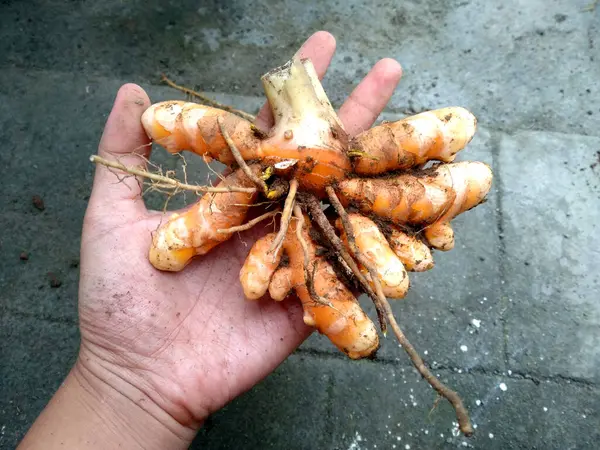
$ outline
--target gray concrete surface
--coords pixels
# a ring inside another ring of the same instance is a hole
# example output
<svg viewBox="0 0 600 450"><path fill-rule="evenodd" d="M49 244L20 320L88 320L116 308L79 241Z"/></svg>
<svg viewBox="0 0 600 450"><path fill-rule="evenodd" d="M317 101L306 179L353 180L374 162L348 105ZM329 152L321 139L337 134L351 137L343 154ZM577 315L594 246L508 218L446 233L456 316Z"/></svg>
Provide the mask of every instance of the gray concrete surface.
<svg viewBox="0 0 600 450"><path fill-rule="evenodd" d="M324 338L314 335L270 377L210 419L192 448L381 449L511 448L596 449L600 440L600 306L598 226L600 199L600 87L599 12L582 12L587 0L442 1L377 2L207 1L58 2L52 1L3 2L0 7L0 225L0 448L13 449L67 373L78 346L77 301L79 234L94 171L87 159L94 151L117 88L126 81L141 83L154 101L181 96L157 83L160 71L252 111L262 103L259 75L287 59L310 33L323 28L335 34L339 48L323 85L336 105L380 57L394 57L403 64L405 76L382 118L396 118L407 112L458 104L471 109L481 121L478 134L461 158L482 160L492 165L497 176L488 203L456 219L457 247L447 254L436 253L436 269L414 276L410 296L393 306L407 333L439 376L462 393L477 425L476 436L468 441L454 433L452 411L444 402L429 416L434 396L390 338L375 361L350 362L335 351ZM37 194L44 198L45 211L34 209L30 197ZM154 158L175 168L176 160L157 151ZM189 161L200 178L206 176L201 162ZM62 280L59 287L50 287L49 271ZM28 262L18 259L23 250L30 254ZM161 199L153 196L148 203L159 206Z"/></svg>

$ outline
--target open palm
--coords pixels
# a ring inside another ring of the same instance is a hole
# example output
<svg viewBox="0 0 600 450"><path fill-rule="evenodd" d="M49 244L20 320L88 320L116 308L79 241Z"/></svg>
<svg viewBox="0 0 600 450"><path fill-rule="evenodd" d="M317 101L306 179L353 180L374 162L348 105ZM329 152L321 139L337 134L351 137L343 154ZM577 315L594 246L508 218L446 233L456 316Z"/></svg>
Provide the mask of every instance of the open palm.
<svg viewBox="0 0 600 450"><path fill-rule="evenodd" d="M114 173L99 165L83 228L80 293L80 318L82 342L79 361L91 372L103 377L115 377L136 386L164 411L184 426L195 428L211 413L254 385L280 364L313 331L303 324L301 304L293 298L283 302L246 300L238 280L239 272L251 244L263 230L252 230L219 246L207 255L193 262L180 273L164 273L155 269L147 260L153 232L161 219L161 213L147 210L141 197L138 182L131 178L119 181ZM108 159L116 159L128 165L141 165L140 153L147 157L148 141L140 122L141 115L151 102L139 86L129 84L120 89L99 146L99 154ZM396 61L385 59L378 62L354 91L338 112L349 134L354 134L371 126L384 107L399 82L402 70ZM310 37L299 51L302 56L311 58L320 77L324 76L335 49L335 41L329 33L319 32ZM259 115L260 126L271 126L269 109L266 105Z"/></svg>

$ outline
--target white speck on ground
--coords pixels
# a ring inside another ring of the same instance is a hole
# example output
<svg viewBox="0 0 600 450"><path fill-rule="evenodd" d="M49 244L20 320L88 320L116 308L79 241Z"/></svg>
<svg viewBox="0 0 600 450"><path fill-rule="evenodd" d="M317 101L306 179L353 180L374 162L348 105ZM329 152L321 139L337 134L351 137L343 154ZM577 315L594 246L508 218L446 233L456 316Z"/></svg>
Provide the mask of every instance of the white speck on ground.
<svg viewBox="0 0 600 450"><path fill-rule="evenodd" d="M506 391L507 389L507 385L505 383L501 383L500 382L499 387L502 391Z"/></svg>
<svg viewBox="0 0 600 450"><path fill-rule="evenodd" d="M493 439L494 438L494 434L493 433L489 433L489 435L488 435L490 439Z"/></svg>
<svg viewBox="0 0 600 450"><path fill-rule="evenodd" d="M460 348L460 349L462 352L466 352L468 349L469 348L465 345L461 345Z"/></svg>
<svg viewBox="0 0 600 450"><path fill-rule="evenodd" d="M477 406L480 406L481 404L481 400L477 399L475 403L476 403Z"/></svg>
<svg viewBox="0 0 600 450"><path fill-rule="evenodd" d="M512 371L510 370L507 371L507 372L509 376L512 375Z"/></svg>
<svg viewBox="0 0 600 450"><path fill-rule="evenodd" d="M408 444L406 444L405 447L406 450L409 450L410 449L410 445Z"/></svg>
<svg viewBox="0 0 600 450"><path fill-rule="evenodd" d="M453 422L453 427L451 431L451 432L454 437L458 437L460 435L459 426L457 422Z"/></svg>
<svg viewBox="0 0 600 450"><path fill-rule="evenodd" d="M548 410L548 408L547 407L543 407L544 412L547 412Z"/></svg>
<svg viewBox="0 0 600 450"><path fill-rule="evenodd" d="M361 436L357 431L352 442L348 448L348 450L360 450L359 442L363 441Z"/></svg>
<svg viewBox="0 0 600 450"><path fill-rule="evenodd" d="M471 323L474 327L479 328L480 328L481 324L481 320L476 319L472 319Z"/></svg>

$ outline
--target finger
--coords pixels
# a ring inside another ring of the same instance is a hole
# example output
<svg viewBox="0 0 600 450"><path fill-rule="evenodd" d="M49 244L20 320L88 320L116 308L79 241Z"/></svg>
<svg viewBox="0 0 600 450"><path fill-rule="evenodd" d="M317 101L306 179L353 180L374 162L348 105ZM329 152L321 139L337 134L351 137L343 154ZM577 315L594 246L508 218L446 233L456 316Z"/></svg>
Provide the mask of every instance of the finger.
<svg viewBox="0 0 600 450"><path fill-rule="evenodd" d="M346 129L350 136L355 135L371 127L390 99L399 82L402 75L402 70L400 65L397 61L387 58L381 60L375 64L371 70L353 91L349 97L344 103L340 109L338 114Z"/></svg>
<svg viewBox="0 0 600 450"><path fill-rule="evenodd" d="M148 158L150 153L150 141L141 124L142 113L150 106L150 100L142 88L134 84L125 84L118 91L110 114L107 120L98 148L98 156L113 161L117 161L127 166L146 167L144 158ZM116 207L126 201L127 207L134 203L144 208L142 201L132 202L132 199L139 199L141 192L141 183L134 177L127 176L119 171L97 164L90 202L100 200L104 204Z"/></svg>
<svg viewBox="0 0 600 450"><path fill-rule="evenodd" d="M319 31L310 36L301 47L296 54L301 58L309 58L312 62L318 75L319 79L323 79L336 49L336 40L330 33L323 31ZM267 101L256 116L256 125L265 130L271 128L273 124L273 118L271 109Z"/></svg>

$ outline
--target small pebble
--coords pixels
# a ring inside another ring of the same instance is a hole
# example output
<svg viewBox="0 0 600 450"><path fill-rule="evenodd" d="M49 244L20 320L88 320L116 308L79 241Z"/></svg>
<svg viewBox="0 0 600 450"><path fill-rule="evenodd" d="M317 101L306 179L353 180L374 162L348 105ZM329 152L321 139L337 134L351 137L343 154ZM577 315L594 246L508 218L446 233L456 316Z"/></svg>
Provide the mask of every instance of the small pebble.
<svg viewBox="0 0 600 450"><path fill-rule="evenodd" d="M52 272L48 272L48 276L50 280L50 286L53 288L57 288L61 286L62 285L62 281Z"/></svg>
<svg viewBox="0 0 600 450"><path fill-rule="evenodd" d="M493 439L494 438L494 434L493 433L489 433L489 435L488 435L490 439Z"/></svg>
<svg viewBox="0 0 600 450"><path fill-rule="evenodd" d="M504 383L500 383L499 387L502 391L506 391L507 389L507 385Z"/></svg>
<svg viewBox="0 0 600 450"><path fill-rule="evenodd" d="M24 251L20 253L20 260L25 261L27 261L29 258L29 254L26 252Z"/></svg>
<svg viewBox="0 0 600 450"><path fill-rule="evenodd" d="M465 345L461 345L460 348L460 349L462 352L466 352L468 349L469 348Z"/></svg>
<svg viewBox="0 0 600 450"><path fill-rule="evenodd" d="M45 206L42 198L38 195L34 195L32 198L32 202L35 208L39 210L39 211L43 211L45 208Z"/></svg>

